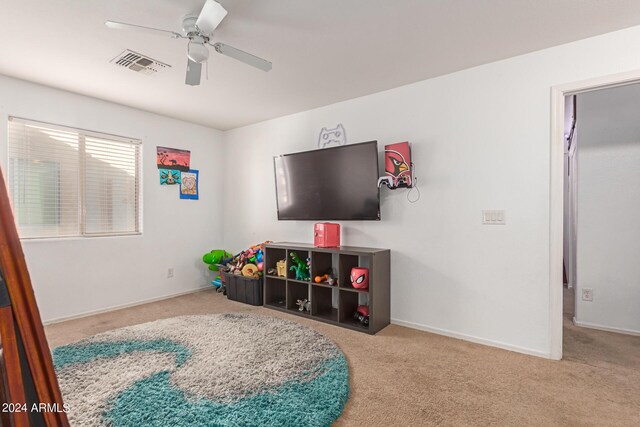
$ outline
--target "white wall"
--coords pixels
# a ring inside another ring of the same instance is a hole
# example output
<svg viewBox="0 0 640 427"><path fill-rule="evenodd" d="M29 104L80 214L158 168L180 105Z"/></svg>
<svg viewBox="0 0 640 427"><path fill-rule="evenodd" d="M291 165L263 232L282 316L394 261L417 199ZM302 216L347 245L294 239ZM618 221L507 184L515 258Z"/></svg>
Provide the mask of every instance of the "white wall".
<svg viewBox="0 0 640 427"><path fill-rule="evenodd" d="M580 94L577 109L580 140L577 149L578 156L577 263L576 321L580 324L640 333L640 107L640 84ZM583 288L593 288L593 302L582 301L581 294Z"/></svg>
<svg viewBox="0 0 640 427"><path fill-rule="evenodd" d="M222 179L223 135L218 131L130 108L6 77L0 75L0 166L4 169L7 163L7 119L9 115L141 139L143 144L143 234L139 236L103 238L57 239L22 242L42 317L46 321L188 291L207 285L208 274L199 259L205 251L222 246L222 200L218 193ZM176 186L160 186L155 160L155 150L157 145L191 150L192 168L200 170L200 201L180 200ZM168 266L175 268L175 278L166 279Z"/></svg>
<svg viewBox="0 0 640 427"><path fill-rule="evenodd" d="M350 142L378 139L380 151L385 143L411 140L423 199L413 205L406 202L404 191L382 190L382 222L343 222L343 244L390 248L392 252L392 317L394 322L539 355L550 355L549 310L550 90L551 86L640 68L640 27L636 27L439 77L399 88L226 132L226 162L230 167L225 184L225 246L232 251L265 239L312 242L312 222L277 222L272 155L314 148L319 129L344 123ZM506 226L481 226L481 209L506 209Z"/></svg>

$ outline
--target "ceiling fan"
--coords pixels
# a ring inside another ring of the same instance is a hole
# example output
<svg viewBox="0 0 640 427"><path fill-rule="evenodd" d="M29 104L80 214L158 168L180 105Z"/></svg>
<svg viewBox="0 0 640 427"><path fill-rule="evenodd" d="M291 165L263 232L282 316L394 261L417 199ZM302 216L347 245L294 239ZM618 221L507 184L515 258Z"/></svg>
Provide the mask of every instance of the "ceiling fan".
<svg viewBox="0 0 640 427"><path fill-rule="evenodd" d="M105 24L108 28L140 31L158 35L168 36L172 38L185 38L189 40L187 48L188 63L185 83L192 86L199 85L201 78L202 64L207 62L209 55L208 45L212 46L217 52L267 72L271 70L273 63L228 45L219 42L211 43L214 31L228 13L216 0L207 0L199 15L188 15L183 18L183 28L184 34L178 32L107 20Z"/></svg>

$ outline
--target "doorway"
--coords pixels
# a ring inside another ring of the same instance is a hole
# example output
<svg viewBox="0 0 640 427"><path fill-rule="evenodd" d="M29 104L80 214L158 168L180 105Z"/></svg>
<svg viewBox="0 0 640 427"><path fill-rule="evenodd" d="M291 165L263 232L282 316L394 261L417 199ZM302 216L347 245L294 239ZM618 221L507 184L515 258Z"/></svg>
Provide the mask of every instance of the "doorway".
<svg viewBox="0 0 640 427"><path fill-rule="evenodd" d="M579 163L580 137L580 120L589 118L580 116L580 101L597 99L605 90L618 88L615 94L634 84L640 100L640 71L580 82L552 88L552 119L550 229L550 314L551 358L560 360L563 356L563 327L599 327L606 330L606 325L582 320L598 314L602 308L616 299L624 304L625 298L619 295L612 298L611 283L615 274L608 276L588 273L588 267L583 273L584 277L592 277L596 282L585 280L583 287L580 278L580 258L590 252L597 257L597 249L615 246L618 242L605 240L597 245L592 235L580 243L579 221L575 221L581 203L577 201L580 181L595 194L582 200L585 210L591 202L591 209L583 218L583 233L594 229L591 215L601 215L601 223L606 225L607 219L617 222L624 212L614 198L598 205L598 197L619 195L625 189L612 187L607 190L604 185L607 178L613 183L627 180L622 167L614 168L615 157L627 158L627 154L622 154L617 146L613 155L602 157L603 150L592 150L594 141L585 137L584 166L587 173L581 180ZM632 324L619 315L631 311L624 308L613 312L610 330L621 332L634 332L618 325ZM606 117L611 105L605 107L600 125L614 121L622 116ZM593 258L591 263L584 262L583 266L602 268L604 259ZM626 252L620 252L611 254L611 265L621 260ZM629 263L620 262L615 270L616 275ZM575 338L574 329L567 329L567 340ZM569 222L565 213L567 209L575 216ZM624 139L613 135L616 143ZM612 98L610 90L603 99ZM627 298L637 298L635 293ZM628 170L633 175L633 167Z"/></svg>

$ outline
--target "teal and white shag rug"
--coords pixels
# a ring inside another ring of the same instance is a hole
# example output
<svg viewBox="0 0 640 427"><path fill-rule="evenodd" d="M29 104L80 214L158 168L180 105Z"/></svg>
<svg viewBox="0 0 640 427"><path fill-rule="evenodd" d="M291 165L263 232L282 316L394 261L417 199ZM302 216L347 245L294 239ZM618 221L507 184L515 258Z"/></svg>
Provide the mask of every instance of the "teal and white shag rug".
<svg viewBox="0 0 640 427"><path fill-rule="evenodd" d="M244 314L222 314L176 317L110 331L53 350L54 363L65 402L70 406L69 418L72 426L140 427L145 426L181 427L230 426L329 426L340 415L349 396L349 371L344 355L339 348L322 334L296 323L273 317Z"/></svg>

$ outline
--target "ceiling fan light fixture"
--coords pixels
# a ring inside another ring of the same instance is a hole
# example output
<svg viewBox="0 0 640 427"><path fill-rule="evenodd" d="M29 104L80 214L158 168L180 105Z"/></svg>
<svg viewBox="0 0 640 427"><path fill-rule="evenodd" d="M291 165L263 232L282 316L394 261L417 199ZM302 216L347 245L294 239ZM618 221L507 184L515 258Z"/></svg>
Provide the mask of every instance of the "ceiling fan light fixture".
<svg viewBox="0 0 640 427"><path fill-rule="evenodd" d="M201 63L206 62L209 57L209 52L208 48L204 45L204 41L201 42L196 40L190 40L188 46L188 58L197 63Z"/></svg>

